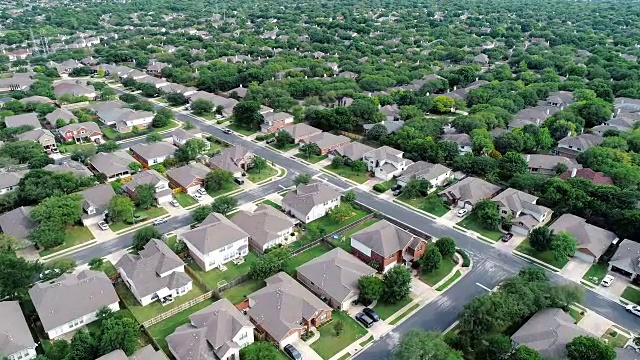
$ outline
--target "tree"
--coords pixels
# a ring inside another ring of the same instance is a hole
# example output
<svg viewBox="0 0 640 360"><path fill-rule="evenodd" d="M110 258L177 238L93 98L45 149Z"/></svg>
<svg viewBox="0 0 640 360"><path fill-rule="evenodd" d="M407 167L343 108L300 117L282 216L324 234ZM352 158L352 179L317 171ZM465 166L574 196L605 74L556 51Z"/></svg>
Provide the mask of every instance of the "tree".
<svg viewBox="0 0 640 360"><path fill-rule="evenodd" d="M311 158L313 156L317 156L321 155L321 150L317 144L315 143L306 143L300 147L300 151L307 160Z"/></svg>
<svg viewBox="0 0 640 360"><path fill-rule="evenodd" d="M508 152L499 160L498 164L499 174L501 178L507 180L517 174L522 174L528 172L528 163L521 154L514 152Z"/></svg>
<svg viewBox="0 0 640 360"><path fill-rule="evenodd" d="M554 253L554 257L558 260L564 260L573 255L577 248L577 241L575 237L571 234L567 232L560 232L553 235L551 242L551 249Z"/></svg>
<svg viewBox="0 0 640 360"><path fill-rule="evenodd" d="M336 222L336 223L340 223L349 218L353 215L353 208L347 203L343 203L338 206L330 210L329 213L330 218Z"/></svg>
<svg viewBox="0 0 640 360"><path fill-rule="evenodd" d="M423 257L419 260L423 271L426 273L432 272L440 268L442 261L442 256L437 246L432 246L427 247L426 251Z"/></svg>
<svg viewBox="0 0 640 360"><path fill-rule="evenodd" d="M404 186L402 191L405 197L412 199L421 197L425 197L428 195L429 191L432 187L432 184L428 180L421 178L413 178Z"/></svg>
<svg viewBox="0 0 640 360"><path fill-rule="evenodd" d="M530 244L536 251L543 252L551 249L553 237L554 237L553 232L550 228L546 227L536 227L530 232L529 239Z"/></svg>
<svg viewBox="0 0 640 360"><path fill-rule="evenodd" d="M226 216L228 214L239 204L236 198L228 196L221 196L216 198L211 205L212 212L216 212Z"/></svg>
<svg viewBox="0 0 640 360"><path fill-rule="evenodd" d="M264 158L255 155L251 163L251 170L255 170L259 173L263 170L267 168L269 166L267 162Z"/></svg>
<svg viewBox="0 0 640 360"><path fill-rule="evenodd" d="M352 204L356 201L356 193L352 190L348 190L350 191L345 192L342 197L343 197L343 201Z"/></svg>
<svg viewBox="0 0 640 360"><path fill-rule="evenodd" d="M257 341L239 350L241 359L246 360L277 360L280 356L278 350L273 343L265 341Z"/></svg>
<svg viewBox="0 0 640 360"><path fill-rule="evenodd" d="M120 146L114 141L107 141L97 145L97 149L96 147L97 152L110 153L119 150Z"/></svg>
<svg viewBox="0 0 640 360"><path fill-rule="evenodd" d="M513 351L513 343L511 339L507 336L503 334L492 334L487 337L486 341L486 345L482 346L479 350L479 355L476 359L493 360L504 360L509 358L509 356Z"/></svg>
<svg viewBox="0 0 640 360"><path fill-rule="evenodd" d="M36 244L39 249L49 249L54 248L63 244L66 238L65 229L61 224L50 222L46 222L41 224L40 224L33 230L29 233L28 238L31 241Z"/></svg>
<svg viewBox="0 0 640 360"><path fill-rule="evenodd" d="M367 165L365 161L361 160L356 160L352 162L350 168L351 166L352 171L360 173L363 173L367 171Z"/></svg>
<svg viewBox="0 0 640 360"><path fill-rule="evenodd" d="M181 93L175 92L171 92L166 95L165 98L170 106L181 106L187 103L187 98Z"/></svg>
<svg viewBox="0 0 640 360"><path fill-rule="evenodd" d="M489 230L497 230L500 224L500 215L497 204L489 200L483 200L475 205L474 212L476 213L479 223L485 228Z"/></svg>
<svg viewBox="0 0 640 360"><path fill-rule="evenodd" d="M29 215L31 218L39 224L48 223L63 226L71 225L79 222L82 214L81 196L77 194L72 194L68 195L56 195L43 200L33 209Z"/></svg>
<svg viewBox="0 0 640 360"><path fill-rule="evenodd" d="M290 256L288 248L275 248L251 264L249 274L253 279L259 280L263 280L279 272L285 267Z"/></svg>
<svg viewBox="0 0 640 360"><path fill-rule="evenodd" d="M331 162L331 167L337 169L342 167L343 165L344 167L344 159L340 156L334 156L334 157Z"/></svg>
<svg viewBox="0 0 640 360"><path fill-rule="evenodd" d="M29 169L39 169L43 168L47 165L52 164L54 161L50 157L43 153L39 156L33 158L29 160L28 165Z"/></svg>
<svg viewBox="0 0 640 360"><path fill-rule="evenodd" d="M152 121L152 127L157 128L161 128L169 125L174 118L174 115L172 111L166 108L160 108L156 113Z"/></svg>
<svg viewBox="0 0 640 360"><path fill-rule="evenodd" d="M26 140L19 141L7 142L0 148L0 154L10 158L15 159L18 163L23 164L27 163L33 158L41 156L43 151L43 147L38 143L33 141Z"/></svg>
<svg viewBox="0 0 640 360"><path fill-rule="evenodd" d="M66 359L70 349L70 343L65 340L55 340L51 342L51 345L48 350L45 359Z"/></svg>
<svg viewBox="0 0 640 360"><path fill-rule="evenodd" d="M123 350L126 355L132 355L137 347L140 331L138 326L133 319L125 317L119 318L108 318L102 321L100 325L97 348L97 352L102 355L105 355L119 349Z"/></svg>
<svg viewBox="0 0 640 360"><path fill-rule="evenodd" d="M138 230L137 230L133 237L132 248L137 251L141 251L148 242L153 239L158 239L162 236L157 229L153 226L146 226Z"/></svg>
<svg viewBox="0 0 640 360"><path fill-rule="evenodd" d="M148 209L155 204L155 192L156 190L154 184L142 184L135 187L135 205L140 208L144 209Z"/></svg>
<svg viewBox="0 0 640 360"><path fill-rule="evenodd" d="M383 280L378 277L374 275L366 275L358 278L359 299L365 302L378 300L382 296L384 289L384 284Z"/></svg>
<svg viewBox="0 0 640 360"><path fill-rule="evenodd" d="M446 236L438 239L435 243L435 245L438 249L443 258L449 258L453 257L456 251L456 247L455 240L451 237Z"/></svg>
<svg viewBox="0 0 640 360"><path fill-rule="evenodd" d="M366 139L374 141L378 141L382 138L388 134L387 128L382 124L375 124L373 127L366 132Z"/></svg>
<svg viewBox="0 0 640 360"><path fill-rule="evenodd" d="M69 351L68 355L65 359L72 360L91 360L96 358L96 342L88 331L80 330L74 334L69 346Z"/></svg>
<svg viewBox="0 0 640 360"><path fill-rule="evenodd" d="M203 222L205 218L209 216L212 212L213 211L210 205L201 205L194 210L192 216L193 216L193 220L197 223Z"/></svg>
<svg viewBox="0 0 640 360"><path fill-rule="evenodd" d="M394 266L384 274L383 278L384 288L382 296L383 301L390 304L394 304L407 298L409 295L411 287L411 273L407 267L397 265L399 266Z"/></svg>
<svg viewBox="0 0 640 360"><path fill-rule="evenodd" d="M162 141L163 137L158 133L150 133L145 138L148 143L152 143Z"/></svg>
<svg viewBox="0 0 640 360"><path fill-rule="evenodd" d="M302 184L309 184L311 180L311 175L307 173L301 173L303 174L298 174L293 180L293 181L296 186Z"/></svg>
<svg viewBox="0 0 640 360"><path fill-rule="evenodd" d="M234 123L238 126L245 129L259 129L261 124L264 120L264 116L260 112L260 103L256 101L249 101L245 100L237 104L232 110L233 114L232 118Z"/></svg>
<svg viewBox="0 0 640 360"><path fill-rule="evenodd" d="M133 213L135 208L133 201L127 196L123 195L116 195L110 200L107 208L109 221L113 222L124 221L125 219L132 218Z"/></svg>
<svg viewBox="0 0 640 360"><path fill-rule="evenodd" d="M275 147L282 149L283 148L287 145L289 144L293 144L294 143L294 139L290 133L285 130L280 129L276 134L275 137Z"/></svg>
<svg viewBox="0 0 640 360"><path fill-rule="evenodd" d="M129 169L134 173L135 173L143 169L142 165L138 162L135 161L128 164Z"/></svg>
<svg viewBox="0 0 640 360"><path fill-rule="evenodd" d="M205 187L208 192L215 192L225 188L228 185L232 183L234 178L231 172L220 169L215 169L208 173L205 178Z"/></svg>
<svg viewBox="0 0 640 360"><path fill-rule="evenodd" d="M211 101L204 99L198 99L194 101L193 101L190 106L191 111L196 115L201 115L209 113L211 113L213 109L213 104Z"/></svg>
<svg viewBox="0 0 640 360"><path fill-rule="evenodd" d="M139 100L137 96L133 94L126 93L121 95L120 94L119 99L122 101L129 104L133 104L138 102Z"/></svg>
<svg viewBox="0 0 640 360"><path fill-rule="evenodd" d="M452 108L455 106L455 100L447 96L441 95L436 97L435 97L433 101L433 110L434 110L439 113L450 113Z"/></svg>
<svg viewBox="0 0 640 360"><path fill-rule="evenodd" d="M106 87L101 90L101 96L102 100L109 100L113 99L116 95L116 94L115 90L109 87Z"/></svg>
<svg viewBox="0 0 640 360"><path fill-rule="evenodd" d="M336 320L333 326L334 333L336 337L338 337L343 333L344 327L344 321L340 320Z"/></svg>
<svg viewBox="0 0 640 360"><path fill-rule="evenodd" d="M567 358L570 360L613 360L616 358L616 354L612 346L603 342L602 340L589 336L577 336L566 345L567 353Z"/></svg>
<svg viewBox="0 0 640 360"><path fill-rule="evenodd" d="M206 148L206 144L204 140L198 139L189 139L181 146L175 151L174 157L180 162L184 162L184 163L195 160Z"/></svg>
<svg viewBox="0 0 640 360"><path fill-rule="evenodd" d="M28 261L21 257L19 257L13 252L0 252L0 267L3 271L0 271L0 298L5 299L19 299L25 297L29 288L32 284L33 280L40 271L42 267L40 263Z"/></svg>
<svg viewBox="0 0 640 360"><path fill-rule="evenodd" d="M511 360L543 360L542 356L535 350L523 345L516 348L508 359Z"/></svg>
<svg viewBox="0 0 640 360"><path fill-rule="evenodd" d="M393 360L463 360L462 353L449 347L445 342L440 333L432 332L427 332L420 330L411 330L403 335L393 355Z"/></svg>

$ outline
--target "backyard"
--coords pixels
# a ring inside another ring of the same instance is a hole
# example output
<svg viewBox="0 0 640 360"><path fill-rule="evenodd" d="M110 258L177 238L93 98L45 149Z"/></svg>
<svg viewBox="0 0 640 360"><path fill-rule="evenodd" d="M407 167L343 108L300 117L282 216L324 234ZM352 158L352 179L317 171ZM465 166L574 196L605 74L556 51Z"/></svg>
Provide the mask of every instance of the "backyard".
<svg viewBox="0 0 640 360"><path fill-rule="evenodd" d="M312 155L308 157L307 156L307 155L301 152L296 153L298 154L293 155L298 158L303 159L308 162L313 164L321 161L327 158L329 156L325 154L323 155Z"/></svg>
<svg viewBox="0 0 640 360"><path fill-rule="evenodd" d="M257 130L248 130L239 126L232 122L226 127L229 129L242 135L249 136L257 132Z"/></svg>
<svg viewBox="0 0 640 360"><path fill-rule="evenodd" d="M132 137L133 132L120 133L111 127L105 126L101 126L101 129L105 137L110 140L120 140L124 138ZM143 129L139 130L135 135L144 136L150 133L157 133L172 129L178 127L178 123L172 120L165 126L157 128L149 128L152 130Z"/></svg>
<svg viewBox="0 0 640 360"><path fill-rule="evenodd" d="M468 230L476 232L491 240L495 242L501 239L504 234L498 230L493 230L487 229L480 223L476 213L472 212L461 221L456 224Z"/></svg>
<svg viewBox="0 0 640 360"><path fill-rule="evenodd" d="M290 258L284 268L287 273L293 277L295 277L296 268L303 264L324 254L333 249L330 246L322 242L320 244L298 254Z"/></svg>
<svg viewBox="0 0 640 360"><path fill-rule="evenodd" d="M553 251L549 250L542 252L540 252L531 247L530 243L527 237L515 250L523 253L555 267L561 269L568 263L569 259L559 260L555 258Z"/></svg>
<svg viewBox="0 0 640 360"><path fill-rule="evenodd" d="M400 310L411 302L412 300L409 296L407 298L394 304L388 304L380 301L375 305L374 309L378 314L382 320L385 320Z"/></svg>
<svg viewBox="0 0 640 360"><path fill-rule="evenodd" d="M420 275L420 280L432 287L436 285L440 281L451 273L456 265L454 258L443 257L440 268L434 271L427 273L422 272ZM430 246L435 246L434 244Z"/></svg>
<svg viewBox="0 0 640 360"><path fill-rule="evenodd" d="M184 208L197 204L197 202L192 196L188 194L183 192L178 192L180 193L174 193L174 197L183 208Z"/></svg>
<svg viewBox="0 0 640 360"><path fill-rule="evenodd" d="M118 274L117 270L114 265L110 261L106 260L103 260L102 264L98 267L92 268L92 270L105 272L104 273L110 278L117 275Z"/></svg>
<svg viewBox="0 0 640 360"><path fill-rule="evenodd" d="M247 179L252 182L254 183L258 183L262 181L266 180L278 174L278 170L275 168L271 166L267 166L267 168L259 172L252 168L247 171Z"/></svg>
<svg viewBox="0 0 640 360"><path fill-rule="evenodd" d="M587 281L596 285L599 285L608 272L608 264L604 263L596 263L591 266L587 272L583 277L583 280Z"/></svg>
<svg viewBox="0 0 640 360"><path fill-rule="evenodd" d="M367 330L345 313L338 311L332 311L332 320L327 324L319 328L320 337L311 346L312 349L325 360L332 357L346 347L367 334ZM344 327L340 335L336 336L334 328L335 324L339 321L343 322Z"/></svg>
<svg viewBox="0 0 640 360"><path fill-rule="evenodd" d="M367 220L356 226L344 232L338 239L332 238L331 241L335 246L340 247L347 252L351 252L350 238L353 234L378 222L380 220L377 218L374 218Z"/></svg>
<svg viewBox="0 0 640 360"><path fill-rule="evenodd" d="M324 230L327 235L335 231L364 217L368 214L366 211L360 209L354 208L352 216L340 222L334 221L328 214L322 217L309 223L309 225L313 225Z"/></svg>
<svg viewBox="0 0 640 360"><path fill-rule="evenodd" d="M146 210L138 208L135 209L134 217L128 219L124 221L119 221L109 224L110 229L115 232L123 230L136 224L150 220L167 214L167 212L164 208L160 207L152 207Z"/></svg>
<svg viewBox="0 0 640 360"><path fill-rule="evenodd" d="M188 262L188 266L193 270L195 274L205 282L210 289L215 290L221 285L221 281L227 282L240 277L248 273L251 265L259 256L255 253L250 251L245 258L245 260L241 265L237 265L232 262L229 262L224 265L228 268L224 272L216 268L205 273L195 262Z"/></svg>
<svg viewBox="0 0 640 360"><path fill-rule="evenodd" d="M189 323L189 316L194 313L207 307L212 304L212 300L206 300L168 318L148 328L149 333L155 340L166 354L170 354L167 344L166 338L174 332L176 328L184 324Z"/></svg>
<svg viewBox="0 0 640 360"><path fill-rule="evenodd" d="M58 148L61 153L64 153L71 154L79 150L84 150L88 151L95 150L96 146L93 142L88 142L90 143L85 143L66 145L59 145Z"/></svg>
<svg viewBox="0 0 640 360"><path fill-rule="evenodd" d="M65 240L63 244L59 246L50 249L46 249L39 251L39 255L43 257L68 249L72 247L89 241L93 239L93 236L90 230L83 226L75 225L68 227L65 231Z"/></svg>
<svg viewBox="0 0 640 360"><path fill-rule="evenodd" d="M351 169L351 167L344 165L337 167L332 166L331 164L323 168L345 178L349 179L357 183L361 184L366 182L369 178L368 172L357 172Z"/></svg>
<svg viewBox="0 0 640 360"><path fill-rule="evenodd" d="M439 217L443 216L450 210L442 201L437 195L431 194L426 197L422 197L413 199L408 198L402 194L399 198L399 201L409 205L427 212L435 216Z"/></svg>
<svg viewBox="0 0 640 360"><path fill-rule="evenodd" d="M222 297L226 298L233 304L237 304L243 302L247 295L252 293L265 286L264 281L250 279L229 289L221 293Z"/></svg>

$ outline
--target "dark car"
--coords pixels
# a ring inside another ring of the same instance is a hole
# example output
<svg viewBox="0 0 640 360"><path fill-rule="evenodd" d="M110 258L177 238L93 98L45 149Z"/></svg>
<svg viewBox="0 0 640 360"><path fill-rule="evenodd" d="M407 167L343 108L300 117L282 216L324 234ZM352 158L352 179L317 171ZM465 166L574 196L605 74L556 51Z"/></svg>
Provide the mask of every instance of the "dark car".
<svg viewBox="0 0 640 360"><path fill-rule="evenodd" d="M397 196L396 197L400 195L402 193L402 189L398 189L398 190L393 191L393 196Z"/></svg>
<svg viewBox="0 0 640 360"><path fill-rule="evenodd" d="M400 190L402 187L402 185L398 184L396 184L394 185L390 188L392 191Z"/></svg>
<svg viewBox="0 0 640 360"><path fill-rule="evenodd" d="M362 312L372 319L374 322L378 322L380 319L379 315L372 309L371 309L367 307L365 308L364 308Z"/></svg>
<svg viewBox="0 0 640 360"><path fill-rule="evenodd" d="M374 320L365 314L361 312L362 313L358 313L355 315L355 319L362 324L365 328L369 328L374 325Z"/></svg>
<svg viewBox="0 0 640 360"><path fill-rule="evenodd" d="M359 298L352 302L353 305L357 305L360 304L366 307L372 304L372 301L370 300Z"/></svg>
<svg viewBox="0 0 640 360"><path fill-rule="evenodd" d="M244 180L241 178L235 177L234 180L235 183L239 185L243 185L244 184Z"/></svg>
<svg viewBox="0 0 640 360"><path fill-rule="evenodd" d="M289 344L284 347L284 352L290 357L295 360L302 360L302 356L301 354L293 345Z"/></svg>
<svg viewBox="0 0 640 360"><path fill-rule="evenodd" d="M271 139L267 139L266 142L268 144L274 143L276 140L275 138L269 138Z"/></svg>
<svg viewBox="0 0 640 360"><path fill-rule="evenodd" d="M513 236L513 234L511 233L508 233L504 234L501 240L503 242L508 242Z"/></svg>

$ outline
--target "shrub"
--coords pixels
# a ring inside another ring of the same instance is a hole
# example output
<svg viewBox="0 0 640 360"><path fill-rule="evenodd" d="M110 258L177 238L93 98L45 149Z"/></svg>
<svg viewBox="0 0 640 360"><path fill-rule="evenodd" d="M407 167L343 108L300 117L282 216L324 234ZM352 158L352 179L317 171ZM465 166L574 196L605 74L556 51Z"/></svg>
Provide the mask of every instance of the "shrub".
<svg viewBox="0 0 640 360"><path fill-rule="evenodd" d="M463 250L459 248L455 251L462 257L463 261L461 266L464 267L469 267L471 262L470 258L467 253Z"/></svg>
<svg viewBox="0 0 640 360"><path fill-rule="evenodd" d="M378 183L373 186L373 190L380 193L383 193L390 189L390 186L388 186L383 183Z"/></svg>
<svg viewBox="0 0 640 360"><path fill-rule="evenodd" d="M219 119L221 120L217 120L216 123L218 124L222 124L227 121L224 119Z"/></svg>
<svg viewBox="0 0 640 360"><path fill-rule="evenodd" d="M255 137L255 140L259 141L263 141L268 139L273 138L275 137L275 133L268 133L270 134L259 135Z"/></svg>

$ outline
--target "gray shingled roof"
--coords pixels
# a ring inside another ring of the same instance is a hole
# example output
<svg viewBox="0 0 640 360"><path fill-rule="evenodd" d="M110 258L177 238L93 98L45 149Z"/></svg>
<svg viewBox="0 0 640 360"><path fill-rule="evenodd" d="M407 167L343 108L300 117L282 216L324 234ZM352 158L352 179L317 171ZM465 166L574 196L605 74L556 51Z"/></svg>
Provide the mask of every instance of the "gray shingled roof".
<svg viewBox="0 0 640 360"><path fill-rule="evenodd" d="M392 133L396 132L398 130L403 127L405 122L401 120L397 120L395 121L384 121L377 123L367 124L363 124L363 128L368 131L376 125L380 124L384 126L389 134Z"/></svg>
<svg viewBox="0 0 640 360"><path fill-rule="evenodd" d="M554 223L549 226L555 232L569 232L577 239L578 245L578 250L585 249L592 253L594 256L599 257L603 254L617 237L614 233L609 231L587 223L585 219L568 213L558 218Z"/></svg>
<svg viewBox="0 0 640 360"><path fill-rule="evenodd" d="M0 357L6 357L26 349L35 348L36 346L18 301L5 301L0 303L0 317L3 321L0 321Z"/></svg>
<svg viewBox="0 0 640 360"><path fill-rule="evenodd" d="M138 253L140 255L126 254L115 264L116 268L121 269L133 283L131 290L137 298L142 298L155 293L163 288L176 289L183 287L192 281L190 277L185 273L180 271L174 271L168 275L160 278L160 275L170 271L184 266L184 262L161 240L153 239Z"/></svg>
<svg viewBox="0 0 640 360"><path fill-rule="evenodd" d="M556 155L538 154L525 154L524 157L527 160L529 168L543 169L549 171L553 169L558 163L565 164L569 169L576 168L578 169L583 167L581 165L568 158L561 156Z"/></svg>
<svg viewBox="0 0 640 360"><path fill-rule="evenodd" d="M61 164L49 164L42 169L49 171L61 173L68 172L72 173L77 176L93 176L92 172L83 164L79 162L72 160L68 160Z"/></svg>
<svg viewBox="0 0 640 360"><path fill-rule="evenodd" d="M321 149L328 149L332 147L343 143L347 143L351 141L350 139L342 135L335 135L326 132L322 132L322 133L310 136L305 142L310 143L314 143Z"/></svg>
<svg viewBox="0 0 640 360"><path fill-rule="evenodd" d="M300 266L296 270L297 274L303 276L311 281L317 286L334 299L343 302L353 293L358 291L358 279L363 276L375 274L376 270L367 265L354 256L340 248L336 248Z"/></svg>
<svg viewBox="0 0 640 360"><path fill-rule="evenodd" d="M177 328L174 333L165 338L171 352L177 360L221 359L230 348L240 348L232 339L245 327L254 328L253 324L227 299L223 298L203 309L196 312L189 316L190 322Z"/></svg>
<svg viewBox="0 0 640 360"><path fill-rule="evenodd" d="M52 127L56 128L56 123L58 119L62 119L63 120L68 124L71 119L77 120L75 119L77 119L75 115L68 110L59 108L56 108L54 111L46 115L45 118L49 123Z"/></svg>
<svg viewBox="0 0 640 360"><path fill-rule="evenodd" d="M116 151L112 153L99 153L90 158L91 165L99 172L109 176L130 171L129 164L133 162L138 162L130 155L124 151Z"/></svg>
<svg viewBox="0 0 640 360"><path fill-rule="evenodd" d="M278 233L291 228L294 224L290 218L270 205L260 204L253 213L242 210L235 214L231 221L251 236L252 241L262 246L279 237Z"/></svg>
<svg viewBox="0 0 640 360"><path fill-rule="evenodd" d="M311 320L320 311L328 311L332 309L299 283L283 271L266 279L266 287L258 290L248 296L250 307L247 312L254 322L261 326L272 338L279 342L291 329L302 329L301 319Z"/></svg>
<svg viewBox="0 0 640 360"><path fill-rule="evenodd" d="M403 152L394 148L387 146L383 146L367 153L363 156L377 160L390 160L395 162L399 162L402 157Z"/></svg>
<svg viewBox="0 0 640 360"><path fill-rule="evenodd" d="M609 264L633 274L640 274L640 243L625 238L619 245L615 253L610 260Z"/></svg>
<svg viewBox="0 0 640 360"><path fill-rule="evenodd" d="M34 129L18 135L15 137L19 140L28 140L32 141L37 142L43 146L52 145L56 143L55 138L53 134L49 130L45 129Z"/></svg>
<svg viewBox="0 0 640 360"><path fill-rule="evenodd" d="M538 197L513 188L508 188L494 197L492 201L499 203L499 206L507 208L515 213L518 213L522 211L529 213L534 212L537 214L546 214L550 209L540 205L535 204L537 201Z"/></svg>
<svg viewBox="0 0 640 360"><path fill-rule="evenodd" d="M374 148L359 142L352 142L331 151L332 154L336 154L341 156L346 157L352 160L362 160L363 155L371 151L375 150Z"/></svg>
<svg viewBox="0 0 640 360"><path fill-rule="evenodd" d="M286 126L281 130L287 131L294 139L298 139L303 137L308 136L322 132L321 130L311 126L304 123L301 123L290 126Z"/></svg>
<svg viewBox="0 0 640 360"><path fill-rule="evenodd" d="M441 192L441 194L445 193L454 195L458 201L467 201L474 205L478 202L487 198L500 190L500 186L493 184L481 179L473 177L466 177L457 183L452 185Z"/></svg>
<svg viewBox="0 0 640 360"><path fill-rule="evenodd" d="M85 269L76 275L70 274L64 274L53 282L38 283L29 290L29 294L45 331L49 331L70 321L94 312L101 308L118 302L119 299L110 280L104 273Z"/></svg>
<svg viewBox="0 0 640 360"><path fill-rule="evenodd" d="M626 348L617 348L615 349L616 355L616 360L640 360L640 353L632 348L633 347L628 347Z"/></svg>
<svg viewBox="0 0 640 360"><path fill-rule="evenodd" d="M424 240L392 224L386 220L382 220L357 232L351 236L352 241L355 240L364 245L376 253L384 257L388 257L405 248L407 245L416 241L422 241Z"/></svg>
<svg viewBox="0 0 640 360"><path fill-rule="evenodd" d="M0 173L0 189L3 189L11 187L17 186L22 178L25 176L28 171L17 171L13 172L4 172Z"/></svg>
<svg viewBox="0 0 640 360"><path fill-rule="evenodd" d="M41 128L41 125L39 121L36 113L28 113L24 114L9 116L5 117L5 124L7 128L16 128L22 126L30 126L34 129Z"/></svg>
<svg viewBox="0 0 640 360"><path fill-rule="evenodd" d="M194 163L172 169L167 171L166 175L185 188L195 180L199 178L200 179L204 179L211 170L203 164L197 163Z"/></svg>
<svg viewBox="0 0 640 360"><path fill-rule="evenodd" d="M221 214L217 213L212 213L202 222L198 228L186 232L181 235L185 240L191 244L203 254L206 254L250 236L239 227Z"/></svg>
<svg viewBox="0 0 640 360"><path fill-rule="evenodd" d="M59 128L58 131L61 135L68 131L78 132L82 128L86 129L86 135L90 135L93 133L98 133L103 134L98 124L94 122L85 122L81 123L74 123L68 124L63 127Z"/></svg>
<svg viewBox="0 0 640 360"><path fill-rule="evenodd" d="M155 350L152 345L148 345L136 351L132 356L127 357L123 350L119 349L107 354L95 360L166 360L168 359L164 353L160 350Z"/></svg>
<svg viewBox="0 0 640 360"><path fill-rule="evenodd" d="M173 145L163 141L151 143L143 143L135 145L130 148L132 152L133 152L141 157L146 160L150 160L156 158L168 156L172 156L178 148Z"/></svg>
<svg viewBox="0 0 640 360"><path fill-rule="evenodd" d="M426 179L430 181L452 170L447 167L440 164L434 164L427 162L423 161L419 161L410 165L403 171L401 176L398 179L402 181L407 182L414 178Z"/></svg>
<svg viewBox="0 0 640 360"><path fill-rule="evenodd" d="M600 145L604 140L604 138L598 135L585 133L577 136L568 136L558 141L558 145L568 148L570 147L574 149L582 149L579 151L585 151L586 149Z"/></svg>
<svg viewBox="0 0 640 360"><path fill-rule="evenodd" d="M235 173L236 172L242 171L241 165L243 161L253 155L250 151L245 148L241 146L234 146L229 148L224 149L221 153L213 157L209 161L209 165L212 167L217 168Z"/></svg>
<svg viewBox="0 0 640 360"><path fill-rule="evenodd" d="M305 185L301 184L297 186L296 190L287 192L282 201L282 205L295 210L305 215L309 213L312 209L315 206L340 197L340 193L327 185L317 182Z"/></svg>
<svg viewBox="0 0 640 360"><path fill-rule="evenodd" d="M168 181L161 175L156 170L150 169L132 175L131 181L127 182L123 186L125 190L135 192L136 187L140 185L149 185L157 186L159 183Z"/></svg>
<svg viewBox="0 0 640 360"><path fill-rule="evenodd" d="M450 141L452 141L456 143L460 146L472 146L472 143L469 135L467 134L462 133L458 134L446 134L441 136L441 140Z"/></svg>
<svg viewBox="0 0 640 360"><path fill-rule="evenodd" d="M83 199L82 206L85 211L91 207L94 207L96 210L96 214L101 214L105 212L111 199L116 195L115 192L110 184L102 184L89 188L79 192Z"/></svg>
<svg viewBox="0 0 640 360"><path fill-rule="evenodd" d="M29 218L29 214L33 207L19 207L0 215L0 228L2 229L3 233L17 239L26 239L31 231L36 228L37 224Z"/></svg>

